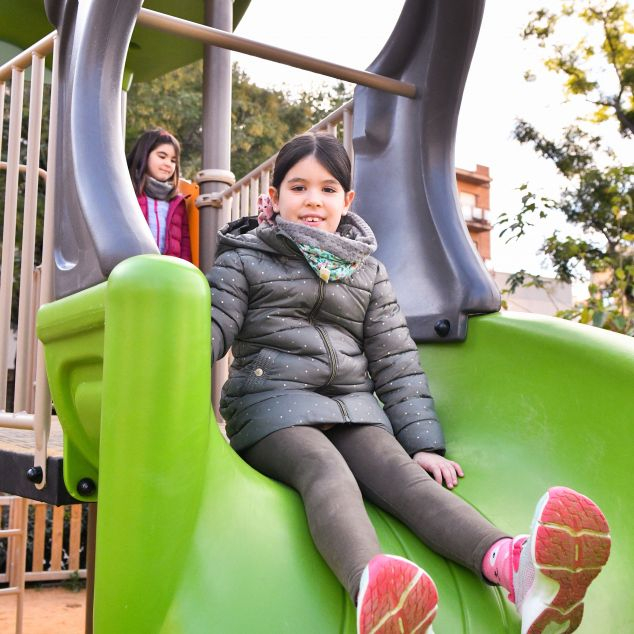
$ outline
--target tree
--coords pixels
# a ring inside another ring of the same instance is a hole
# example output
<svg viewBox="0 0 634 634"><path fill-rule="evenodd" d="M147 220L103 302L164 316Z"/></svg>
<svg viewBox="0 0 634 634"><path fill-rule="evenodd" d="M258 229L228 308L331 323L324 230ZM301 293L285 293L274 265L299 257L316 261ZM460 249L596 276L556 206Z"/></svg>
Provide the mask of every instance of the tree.
<svg viewBox="0 0 634 634"><path fill-rule="evenodd" d="M234 64L232 76L232 135L231 166L236 177L240 178L277 151L291 137L304 131L351 97L350 92L342 82L333 86L326 85L317 93L303 92L294 100L282 91L265 89L255 84ZM202 143L202 62L197 62L147 83L133 85L129 92L126 140L126 147L130 148L140 133L150 127L161 126L170 130L182 144L182 174L190 179L201 167Z"/></svg>
<svg viewBox="0 0 634 634"><path fill-rule="evenodd" d="M634 137L634 47L632 43L634 11L627 3L619 1L584 0L576 3L561 2L559 13L545 9L534 11L522 35L525 40L535 40L547 54L544 64L548 71L561 74L567 97L584 103L584 114L563 130L559 140L549 139L528 122L518 120L513 135L520 143L531 145L537 154L553 163L566 182L558 201L538 196L523 184L522 209L515 215L503 214L499 222L511 240L521 238L535 216L542 218L556 210L561 211L569 223L582 231L582 236L561 236L557 231L547 238L541 249L554 266L558 279L569 282L590 277L589 298L560 316L634 336L634 166L621 163L616 152L607 144L605 127L615 128L628 145ZM572 45L562 43L559 27L575 20L585 25L583 37ZM539 278L521 271L513 276L510 291L520 285L536 285ZM525 78L534 82L535 74L527 71Z"/></svg>

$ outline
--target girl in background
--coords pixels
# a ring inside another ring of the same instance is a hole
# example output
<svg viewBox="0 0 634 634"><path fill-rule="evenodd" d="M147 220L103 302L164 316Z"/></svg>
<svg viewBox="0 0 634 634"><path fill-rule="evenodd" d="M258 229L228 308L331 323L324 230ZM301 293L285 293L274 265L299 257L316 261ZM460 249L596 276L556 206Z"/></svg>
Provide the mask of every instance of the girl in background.
<svg viewBox="0 0 634 634"><path fill-rule="evenodd" d="M157 128L143 133L137 140L127 158L128 167L133 185L140 207L160 251L164 255L169 255L192 261L191 247L185 197L178 193L180 145L176 138L164 129Z"/></svg>

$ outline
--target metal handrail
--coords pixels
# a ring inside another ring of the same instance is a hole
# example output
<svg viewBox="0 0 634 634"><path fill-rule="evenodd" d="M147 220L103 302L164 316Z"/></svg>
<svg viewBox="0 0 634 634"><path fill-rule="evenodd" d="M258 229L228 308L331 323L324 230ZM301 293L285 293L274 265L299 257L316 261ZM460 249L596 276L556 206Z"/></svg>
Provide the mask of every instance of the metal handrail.
<svg viewBox="0 0 634 634"><path fill-rule="evenodd" d="M47 171L42 168L38 168L38 175L42 180L46 181L47 177ZM27 165L23 164L19 164L18 167L19 172L23 173L27 173ZM6 170L8 165L6 161L0 161L0 170Z"/></svg>
<svg viewBox="0 0 634 634"><path fill-rule="evenodd" d="M222 197L228 199L240 192L242 187L250 184L252 180L259 178L263 172L271 170L275 162L278 153L276 153L252 170L230 187L222 192ZM344 120L347 114L352 114L354 104L354 100L349 100L340 106L326 117L310 128L309 131L315 132L338 124ZM346 138L344 144L350 155L352 152L352 145ZM348 137L346 126L344 126L344 137Z"/></svg>
<svg viewBox="0 0 634 634"><path fill-rule="evenodd" d="M141 8L136 23L176 35L198 40L207 44L254 56L350 82L411 98L415 97L417 92L416 85L370 72L354 69L245 38L217 29L148 9Z"/></svg>
<svg viewBox="0 0 634 634"><path fill-rule="evenodd" d="M0 82L5 81L11 78L12 70L15 69L24 70L31 66L32 58L33 54L37 54L41 57L48 55L53 49L54 42L57 35L57 31L52 31L30 47L17 55L0 67Z"/></svg>

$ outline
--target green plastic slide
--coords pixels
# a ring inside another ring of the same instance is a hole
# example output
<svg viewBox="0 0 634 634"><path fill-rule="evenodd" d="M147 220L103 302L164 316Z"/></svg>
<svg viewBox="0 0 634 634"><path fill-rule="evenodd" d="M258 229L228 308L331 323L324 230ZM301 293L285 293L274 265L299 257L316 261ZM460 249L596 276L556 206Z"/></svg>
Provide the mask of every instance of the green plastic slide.
<svg viewBox="0 0 634 634"><path fill-rule="evenodd" d="M228 447L210 412L210 292L203 274L187 263L160 256L138 256L118 265L108 282L43 307L38 316L38 334L44 344L52 394L65 434L65 482L78 498L99 502L97 537L94 621L95 634L128 633L319 634L355 632L355 614L352 604L311 543L301 502L295 492L254 472ZM628 400L634 380L634 343L631 339L553 319L491 315L471 319L466 343L427 345L420 350L444 425L451 456L462 464L466 475L456 491L509 533L527 531L536 501L549 485L566 484L591 496L604 510L612 527L613 549L609 564L589 590L582 632L634 632L634 612L630 605L634 543L628 526L634 515L634 494L627 478L632 423ZM399 522L370 506L369 511L386 551L414 559L430 573L440 589L440 607L434 630L438 634L519 632L519 622L503 593L429 551Z"/></svg>

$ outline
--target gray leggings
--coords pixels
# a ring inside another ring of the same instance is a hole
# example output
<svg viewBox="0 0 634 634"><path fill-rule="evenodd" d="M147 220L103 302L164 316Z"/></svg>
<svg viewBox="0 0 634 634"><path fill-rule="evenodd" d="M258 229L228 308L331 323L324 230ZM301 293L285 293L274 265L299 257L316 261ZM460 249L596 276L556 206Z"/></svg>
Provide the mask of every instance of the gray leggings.
<svg viewBox="0 0 634 634"><path fill-rule="evenodd" d="M291 427L274 432L243 452L242 457L255 469L296 489L303 500L312 537L318 550L352 598L356 597L362 572L371 558L381 552L375 531L363 505L362 496L403 522L428 546L441 555L470 569L480 576L483 557L494 542L508 536L489 523L470 505L439 484L414 462L392 435L377 426L355 425L337 425L327 431L305 426Z"/></svg>

